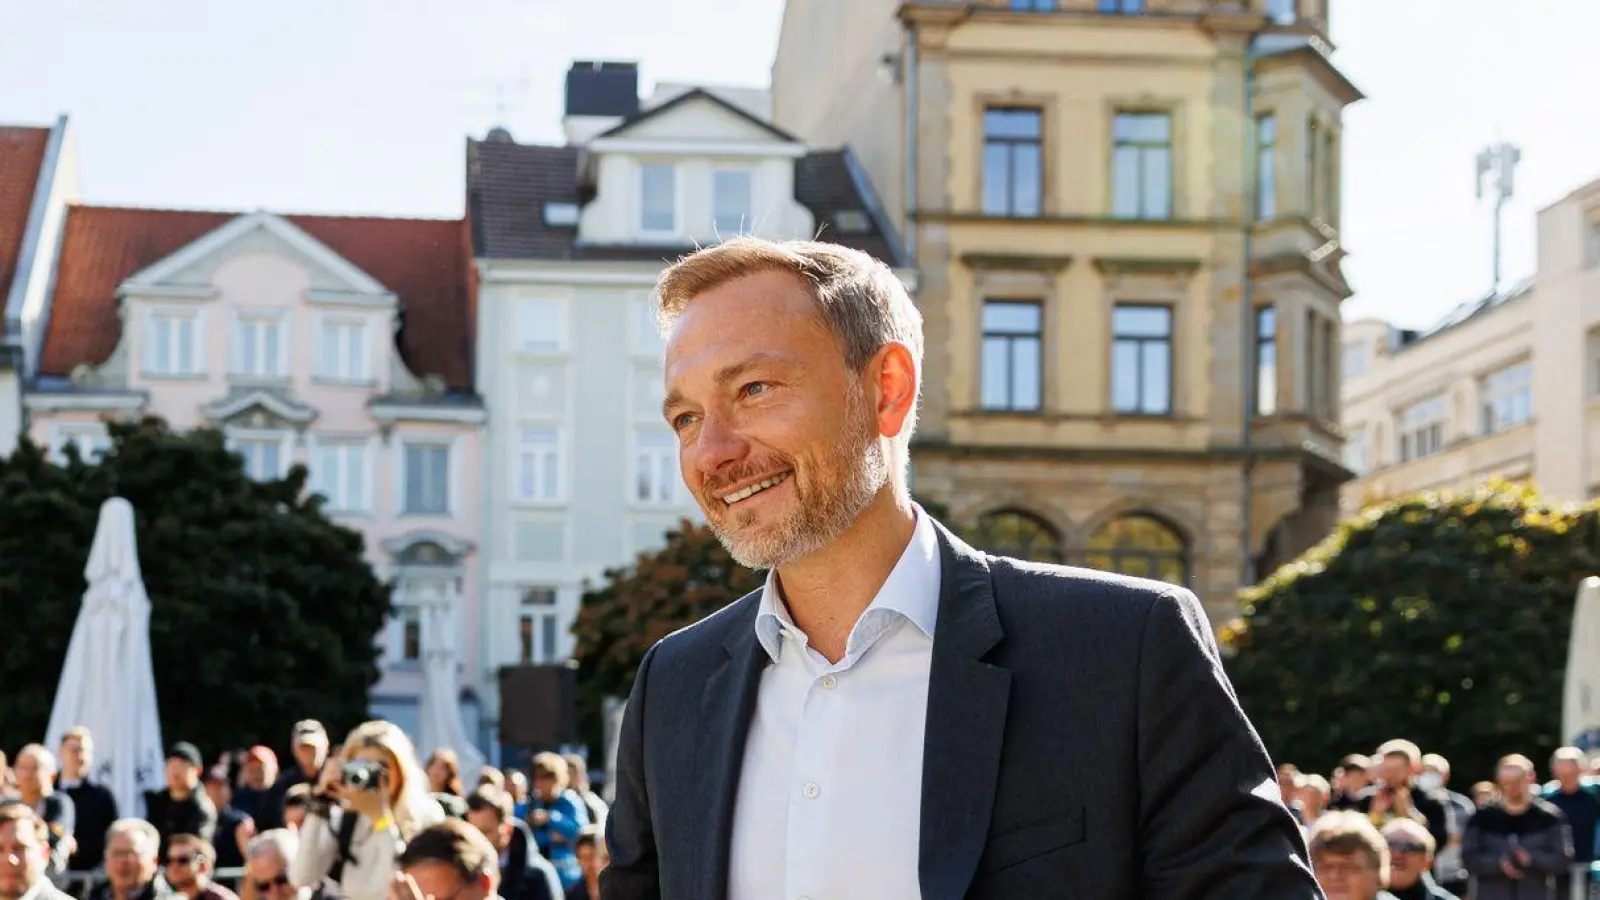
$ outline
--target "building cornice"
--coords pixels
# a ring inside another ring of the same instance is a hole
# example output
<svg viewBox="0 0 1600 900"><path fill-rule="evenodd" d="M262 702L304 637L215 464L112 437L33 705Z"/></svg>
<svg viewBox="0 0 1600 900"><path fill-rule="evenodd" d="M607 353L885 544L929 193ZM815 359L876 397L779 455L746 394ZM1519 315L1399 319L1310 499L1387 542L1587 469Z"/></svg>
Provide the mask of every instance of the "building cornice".
<svg viewBox="0 0 1600 900"><path fill-rule="evenodd" d="M1251 270L1252 278L1289 273L1303 276L1310 279L1331 293L1341 302L1354 295L1354 291L1345 280L1337 265L1319 264L1303 253L1285 253L1267 257L1258 258L1252 261Z"/></svg>
<svg viewBox="0 0 1600 900"><path fill-rule="evenodd" d="M322 288L313 288L306 291L305 300L309 305L318 306L351 307L382 309L389 309L398 305L398 297L389 291L375 293L363 292L341 291Z"/></svg>
<svg viewBox="0 0 1600 900"><path fill-rule="evenodd" d="M144 392L91 393L87 392L29 392L24 395L24 405L27 410L34 412L88 411L95 412L142 412L149 403L149 395Z"/></svg>
<svg viewBox="0 0 1600 900"><path fill-rule="evenodd" d="M231 418L252 407L259 407L286 421L300 425L308 424L319 416L317 410L284 398L268 390L253 389L237 393L202 406L201 411L207 418L220 422Z"/></svg>
<svg viewBox="0 0 1600 900"><path fill-rule="evenodd" d="M970 269L1016 271L1030 271L1050 273L1056 273L1064 270L1070 266L1074 258L1070 255L1021 254L970 252L961 255L960 261Z"/></svg>
<svg viewBox="0 0 1600 900"><path fill-rule="evenodd" d="M805 145L791 142L772 141L768 142L670 139L615 138L596 138L588 143L585 149L598 154L613 153L634 155L673 156L691 159L702 159L708 157L738 157L757 158L766 157L803 158L809 151Z"/></svg>
<svg viewBox="0 0 1600 900"><path fill-rule="evenodd" d="M487 284L531 284L608 285L653 287L666 263L642 261L576 261L554 260L477 259L476 264L480 278Z"/></svg>
<svg viewBox="0 0 1600 900"><path fill-rule="evenodd" d="M1129 219L1106 216L1045 215L1024 217L1010 217L989 215L978 211L965 211L920 209L912 211L911 216L921 222L951 224L991 225L1000 228L1014 228L1028 226L1089 227L1119 230L1138 230L1143 229L1169 231L1239 231L1245 226L1241 220L1221 218L1183 219Z"/></svg>
<svg viewBox="0 0 1600 900"><path fill-rule="evenodd" d="M217 287L209 285L151 284L123 283L118 293L121 297L158 301L212 301L221 297L221 291Z"/></svg>
<svg viewBox="0 0 1600 900"><path fill-rule="evenodd" d="M912 439L911 453L946 459L987 459L1046 463L1073 462L1125 463L1130 462L1157 462L1205 464L1243 462L1247 452L1243 447L1232 445L1218 446L1197 450L1149 447L1103 446L1017 446L958 444L945 439L924 437ZM1256 447L1247 453L1254 460L1280 460L1297 462L1342 480L1352 480L1356 475L1338 459L1324 452L1309 440L1298 446Z"/></svg>
<svg viewBox="0 0 1600 900"><path fill-rule="evenodd" d="M1190 258L1094 257L1091 264L1096 271L1103 274L1142 275L1170 275L1191 276L1201 268L1202 260Z"/></svg>
<svg viewBox="0 0 1600 900"><path fill-rule="evenodd" d="M386 401L379 399L369 403L368 410L372 417L381 424L390 425L401 422L452 423L478 425L487 422L487 413L484 408L441 405L420 404L401 401Z"/></svg>

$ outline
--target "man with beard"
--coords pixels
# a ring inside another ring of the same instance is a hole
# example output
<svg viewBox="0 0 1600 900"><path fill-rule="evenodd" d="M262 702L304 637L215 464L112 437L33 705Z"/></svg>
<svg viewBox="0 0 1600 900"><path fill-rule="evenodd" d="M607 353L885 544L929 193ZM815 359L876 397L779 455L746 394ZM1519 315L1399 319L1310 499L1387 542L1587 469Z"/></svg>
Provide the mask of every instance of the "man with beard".
<svg viewBox="0 0 1600 900"><path fill-rule="evenodd" d="M1319 895L1296 824L1280 802L1273 766L1233 695L1204 612L1189 590L1157 582L990 556L962 542L910 500L906 476L924 351L920 314L888 267L861 253L829 244L737 238L684 259L664 273L658 287L666 330L664 417L679 438L681 474L723 545L738 564L769 570L766 585L723 611L654 645L642 660L622 725L601 893L608 900L802 897L1243 900L1311 900Z"/></svg>

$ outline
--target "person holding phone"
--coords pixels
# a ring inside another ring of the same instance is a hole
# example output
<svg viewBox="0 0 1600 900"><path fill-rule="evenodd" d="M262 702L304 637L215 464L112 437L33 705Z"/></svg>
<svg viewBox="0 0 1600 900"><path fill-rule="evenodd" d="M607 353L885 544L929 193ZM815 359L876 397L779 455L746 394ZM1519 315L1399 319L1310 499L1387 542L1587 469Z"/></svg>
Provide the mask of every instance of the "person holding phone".
<svg viewBox="0 0 1600 900"><path fill-rule="evenodd" d="M397 870L397 861L407 839L444 818L443 810L428 792L429 782L419 763L413 745L401 729L388 721L372 720L351 731L339 754L330 758L318 777L289 876L295 885L316 888L320 895L360 900L385 900Z"/></svg>

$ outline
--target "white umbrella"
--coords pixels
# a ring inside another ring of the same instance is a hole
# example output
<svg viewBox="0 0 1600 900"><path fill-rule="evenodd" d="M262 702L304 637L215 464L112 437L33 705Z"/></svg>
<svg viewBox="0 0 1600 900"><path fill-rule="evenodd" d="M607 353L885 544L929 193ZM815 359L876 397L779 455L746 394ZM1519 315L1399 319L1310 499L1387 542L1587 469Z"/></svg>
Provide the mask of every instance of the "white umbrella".
<svg viewBox="0 0 1600 900"><path fill-rule="evenodd" d="M1600 578L1591 576L1584 579L1577 591L1565 680L1562 730L1561 741L1591 751L1600 748Z"/></svg>
<svg viewBox="0 0 1600 900"><path fill-rule="evenodd" d="M468 784L474 783L486 760L467 735L462 721L457 680L458 659L455 640L459 630L454 619L455 604L444 580L418 579L406 583L407 601L419 607L421 619L421 648L423 660L424 684L420 715L418 750L424 757L439 749L452 749L457 755L463 780Z"/></svg>
<svg viewBox="0 0 1600 900"><path fill-rule="evenodd" d="M144 794L164 787L164 759L149 638L150 603L142 579L137 553L133 507L121 497L104 502L84 574L88 585L72 635L47 730L46 746L56 747L69 727L87 727L94 741L96 765L91 777L111 790L121 816L144 816Z"/></svg>

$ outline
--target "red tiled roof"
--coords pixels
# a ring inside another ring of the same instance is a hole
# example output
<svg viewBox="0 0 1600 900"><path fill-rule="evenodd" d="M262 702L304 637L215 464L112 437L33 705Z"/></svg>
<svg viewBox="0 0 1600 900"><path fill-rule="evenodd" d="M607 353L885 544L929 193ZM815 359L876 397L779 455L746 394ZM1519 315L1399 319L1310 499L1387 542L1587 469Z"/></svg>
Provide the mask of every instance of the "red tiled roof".
<svg viewBox="0 0 1600 900"><path fill-rule="evenodd" d="M28 224L33 199L50 134L49 129L41 128L0 126L0 311L4 307L15 277L20 250ZM4 321L0 315L0 335L3 335Z"/></svg>
<svg viewBox="0 0 1600 900"><path fill-rule="evenodd" d="M287 215L287 219L395 293L404 307L404 324L397 342L404 361L418 377L438 373L455 389L472 388L472 338L475 319L470 241L466 221ZM236 217L238 213L76 206L69 208L41 362L41 373L67 375L77 364L102 364L114 350L121 334L116 295L120 283Z"/></svg>

